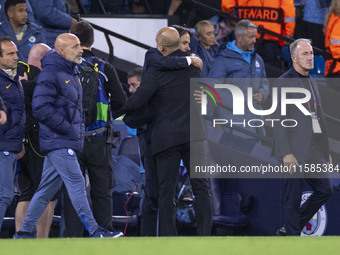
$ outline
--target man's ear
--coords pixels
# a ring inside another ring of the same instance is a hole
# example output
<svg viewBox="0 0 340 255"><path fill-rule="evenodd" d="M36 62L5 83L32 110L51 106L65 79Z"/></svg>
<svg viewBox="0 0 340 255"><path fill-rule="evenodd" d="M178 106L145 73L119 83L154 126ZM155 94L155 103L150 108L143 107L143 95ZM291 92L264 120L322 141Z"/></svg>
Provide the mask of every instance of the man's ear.
<svg viewBox="0 0 340 255"><path fill-rule="evenodd" d="M8 18L12 18L13 17L13 13L12 8L13 10L12 6L7 10L7 14Z"/></svg>
<svg viewBox="0 0 340 255"><path fill-rule="evenodd" d="M292 62L297 62L296 57L296 55L291 55Z"/></svg>
<svg viewBox="0 0 340 255"><path fill-rule="evenodd" d="M59 47L60 48L55 49L58 54L64 57L64 53L63 48Z"/></svg>

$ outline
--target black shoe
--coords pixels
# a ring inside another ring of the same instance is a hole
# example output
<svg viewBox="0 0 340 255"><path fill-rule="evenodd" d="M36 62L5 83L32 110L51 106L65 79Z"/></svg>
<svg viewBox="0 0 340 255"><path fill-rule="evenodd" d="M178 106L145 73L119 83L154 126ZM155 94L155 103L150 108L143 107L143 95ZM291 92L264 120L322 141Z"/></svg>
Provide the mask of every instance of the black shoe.
<svg viewBox="0 0 340 255"><path fill-rule="evenodd" d="M123 236L123 233L118 231L116 231L112 232L107 229L100 227L91 235L91 237L96 238L103 238L107 237L116 238Z"/></svg>
<svg viewBox="0 0 340 255"><path fill-rule="evenodd" d="M287 234L286 228L284 225L283 227L277 230L276 232L276 236L286 236Z"/></svg>

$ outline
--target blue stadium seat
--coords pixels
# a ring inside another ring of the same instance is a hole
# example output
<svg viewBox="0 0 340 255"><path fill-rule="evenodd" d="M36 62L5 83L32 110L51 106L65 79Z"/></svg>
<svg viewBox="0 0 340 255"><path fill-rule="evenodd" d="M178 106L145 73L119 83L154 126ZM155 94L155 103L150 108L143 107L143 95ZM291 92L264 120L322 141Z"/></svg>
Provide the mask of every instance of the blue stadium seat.
<svg viewBox="0 0 340 255"><path fill-rule="evenodd" d="M244 201L244 199L241 194L237 193L222 193L221 191L223 183L223 180L219 179L210 179L210 185L212 200L213 223L217 229L229 228L228 234L233 234L235 229L241 229L247 226L249 222L248 211L251 205L252 196L246 196L248 201ZM232 232L229 231L232 230Z"/></svg>
<svg viewBox="0 0 340 255"><path fill-rule="evenodd" d="M325 65L325 61L323 57L324 56L319 55L315 55L314 58L314 68L309 72L312 77L324 77Z"/></svg>

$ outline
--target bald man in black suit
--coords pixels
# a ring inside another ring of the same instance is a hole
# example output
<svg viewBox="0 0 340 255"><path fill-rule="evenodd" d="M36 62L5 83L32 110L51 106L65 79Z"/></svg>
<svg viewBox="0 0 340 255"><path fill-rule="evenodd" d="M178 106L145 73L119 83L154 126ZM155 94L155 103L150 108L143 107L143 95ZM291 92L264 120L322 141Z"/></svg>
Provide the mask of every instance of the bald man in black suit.
<svg viewBox="0 0 340 255"><path fill-rule="evenodd" d="M190 65L189 67L177 70L161 71L151 67L147 71L143 76L141 85L138 89L129 99L125 105L120 111L120 114L125 113L129 114L140 110L143 105L150 104L152 111L151 130L151 150L156 159L159 193L158 197L159 215L159 236L177 236L176 224L176 204L175 202L176 189L181 158L189 171L190 159L190 143L204 140L204 134L198 134L194 142L190 134L190 117L192 113L190 106L190 97L194 95L190 91L190 78L195 77L200 77L200 70ZM195 197L197 228L197 235L210 235L211 229L211 205L208 181L205 179L191 179ZM172 28L166 27L159 31L156 38L157 48L164 56L188 56L188 54L179 50L179 39L178 32Z"/></svg>

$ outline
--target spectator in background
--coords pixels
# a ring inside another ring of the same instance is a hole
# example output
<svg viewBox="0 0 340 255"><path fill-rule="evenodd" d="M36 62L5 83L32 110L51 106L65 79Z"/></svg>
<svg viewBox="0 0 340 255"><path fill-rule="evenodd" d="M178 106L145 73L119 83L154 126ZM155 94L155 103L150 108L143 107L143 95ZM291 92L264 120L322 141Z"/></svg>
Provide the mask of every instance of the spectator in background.
<svg viewBox="0 0 340 255"><path fill-rule="evenodd" d="M66 32L70 29L71 25L77 23L77 20L71 17L66 11L65 4L63 0L30 0L31 5L34 15L35 20L37 24L43 27L45 36L46 44L52 48L54 47L54 43L58 35Z"/></svg>
<svg viewBox="0 0 340 255"><path fill-rule="evenodd" d="M0 95L3 99L7 110L7 120L6 124L0 126L0 209L0 232L5 213L7 208L11 203L14 195L14 178L16 169L17 159L20 159L24 153L24 148L22 143L24 136L25 115L24 96L24 92L17 73L18 58L17 53L17 48L14 42L12 42L10 37L0 37L0 81L2 85L0 87Z"/></svg>
<svg viewBox="0 0 340 255"><path fill-rule="evenodd" d="M29 22L35 23L35 21L32 9L29 0L26 0L27 10L27 18ZM0 0L0 22L3 22L6 18L7 16L5 10L5 4L6 0Z"/></svg>
<svg viewBox="0 0 340 255"><path fill-rule="evenodd" d="M210 70L211 63L217 53L218 49L217 44L218 46L218 43L215 38L214 30L214 26L213 25L210 21L206 20L201 20L195 25L195 29L197 33L197 37L199 42L197 49L197 55L202 59L203 63L202 77L207 77L208 74Z"/></svg>
<svg viewBox="0 0 340 255"><path fill-rule="evenodd" d="M313 46L323 49L325 48L324 41L323 25L324 25L326 15L328 11L328 8L330 4L330 0L309 0L304 2L303 17L302 21L296 23L295 35L293 36L296 38L309 38L313 42Z"/></svg>
<svg viewBox="0 0 340 255"><path fill-rule="evenodd" d="M208 76L212 78L224 78L235 79L235 83L242 91L246 95L248 87L253 87L253 104L256 109L262 109L262 104L267 98L269 94L269 83L266 77L265 67L262 59L259 55L255 53L254 47L256 42L257 30L257 26L248 20L241 20L236 24L234 32L235 32L236 40L228 43L225 49L220 51L211 64L211 69ZM249 119L254 118L254 115L247 109L244 116L238 115L232 115L233 101L230 94L223 90L220 94L226 107L219 107L215 109L215 115L228 119L228 116L235 121L245 119ZM256 128L247 126L246 129L252 132L264 135L264 128Z"/></svg>
<svg viewBox="0 0 340 255"><path fill-rule="evenodd" d="M2 99L0 95L0 125L2 125L6 123L7 119L6 108Z"/></svg>
<svg viewBox="0 0 340 255"><path fill-rule="evenodd" d="M5 4L5 9L7 17L0 25L0 36L4 36L7 35L11 37L13 42L17 45L18 50L19 60L27 62L29 53L33 46L39 43L45 43L45 39L42 28L31 22L27 21L27 6L25 0L7 0Z"/></svg>
<svg viewBox="0 0 340 255"><path fill-rule="evenodd" d="M127 77L127 82L129 86L129 92L132 94L136 91L139 86L141 82L141 78L143 70L143 68L141 67L136 67L128 72Z"/></svg>
<svg viewBox="0 0 340 255"><path fill-rule="evenodd" d="M28 76L21 80L24 91L25 99L26 118L25 131L25 155L20 161L20 170L18 176L18 181L20 192L19 201L16 208L15 216L16 232L20 229L32 198L39 185L41 178L45 154L40 151L39 142L39 124L38 120L34 118L32 110L32 100L37 78L41 70L41 60L46 53L50 50L50 47L45 44L36 44L31 50L28 57L28 66L24 65L19 66L18 69L19 74L25 74ZM37 223L37 238L48 238L53 215L57 197L58 199L59 191L51 200L48 204L44 212Z"/></svg>
<svg viewBox="0 0 340 255"><path fill-rule="evenodd" d="M327 50L331 55L331 58L327 59L325 65L325 76L329 78L340 78L340 60L339 62L340 56L340 0L333 0L330 7L326 17L324 29L325 29L325 46ZM330 86L337 90L340 90L340 85L337 81L337 79L329 79Z"/></svg>
<svg viewBox="0 0 340 255"><path fill-rule="evenodd" d="M179 46L181 51L186 52L190 52L190 49L191 51L189 44L190 46L191 39L193 35L193 33L188 29L184 27L177 25L172 25L171 27L175 28L179 34L180 38L180 44Z"/></svg>
<svg viewBox="0 0 340 255"><path fill-rule="evenodd" d="M262 25L266 29L270 30L281 35L293 37L295 26L295 10L293 0L221 0L221 6L222 10L236 16L240 19L248 19L258 26ZM265 63L281 68L282 65L281 60L281 49L279 43L279 38L268 34L265 34L263 38L259 43L257 50L258 54L262 57ZM260 34L256 37L260 39L261 35Z"/></svg>

